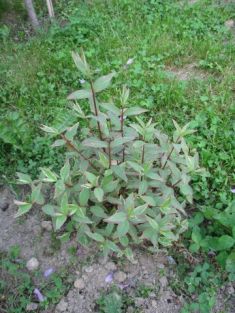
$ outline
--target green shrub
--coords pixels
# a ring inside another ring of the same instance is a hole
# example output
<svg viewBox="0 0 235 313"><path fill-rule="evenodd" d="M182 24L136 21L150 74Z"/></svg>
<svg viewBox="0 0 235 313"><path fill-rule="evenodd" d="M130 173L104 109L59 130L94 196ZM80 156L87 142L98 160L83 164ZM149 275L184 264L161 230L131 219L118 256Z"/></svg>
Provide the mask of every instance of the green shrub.
<svg viewBox="0 0 235 313"><path fill-rule="evenodd" d="M97 95L109 86L116 73L112 73L95 79L96 73L92 71L87 63L84 55L73 54L74 62L86 81L81 81L85 88L74 92L67 97L71 102L71 108L78 121L72 126L56 128L43 125L42 129L53 137L58 137L53 144L54 147L66 146L68 150L65 156L65 163L58 175L49 168L42 168L41 176L35 182L27 175L18 173L20 183L31 185L32 193L27 202L16 202L20 208L16 216L27 213L35 203L41 205L45 204L42 191L42 184L52 184L54 195L52 203L41 207L45 213L51 216L56 231L62 229L66 232L60 237L68 238L71 232L76 229L80 243L86 245L92 240L97 241L105 254L114 251L120 255L124 254L131 259L132 255L130 244L142 244L148 242L155 248L159 245L170 246L187 228L187 220L185 210L186 203L192 203L193 193L190 183L192 176L204 172L199 167L199 160L197 152L188 148L184 137L194 132L188 124L182 128L174 121L175 129L172 142L167 136L156 129L151 119L145 123L142 118L136 117L136 123L128 119L134 116L141 115L147 110L137 107L126 107L130 90L123 88L120 98L117 102L119 106L112 103L103 103ZM76 100L89 99L90 112L86 115ZM79 120L87 126L79 128Z"/></svg>

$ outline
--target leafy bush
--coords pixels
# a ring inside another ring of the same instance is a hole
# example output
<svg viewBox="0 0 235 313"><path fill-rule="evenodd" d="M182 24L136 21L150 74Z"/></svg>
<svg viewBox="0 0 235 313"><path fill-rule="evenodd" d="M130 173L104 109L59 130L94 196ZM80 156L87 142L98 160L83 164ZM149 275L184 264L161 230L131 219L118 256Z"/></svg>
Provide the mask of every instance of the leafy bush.
<svg viewBox="0 0 235 313"><path fill-rule="evenodd" d="M41 176L35 182L27 175L18 173L20 184L31 184L32 192L28 202L16 202L19 207L18 216L27 213L34 204L44 205L44 200L42 190L42 185L53 185L52 189L54 196L51 204L47 204L42 207L43 211L52 217L55 230L66 230L60 238L68 238L73 230L77 230L79 243L86 245L92 240L97 241L105 254L114 251L120 255L124 254L132 260L132 252L129 245L151 243L154 249L159 245L168 246L179 239L180 234L187 229L187 220L185 210L186 202L192 203L193 197L193 191L190 185L191 177L195 174L200 174L204 171L199 168L199 160L197 152L188 148L184 137L194 132L188 124L182 128L174 121L175 129L172 142L168 136L158 131L151 119L145 123L142 118L136 117L136 122L128 121L131 117L142 114L147 110L137 107L127 107L129 90L124 86L117 106L113 103L104 103L98 100L96 95L108 87L116 73L112 73L95 79L95 73L90 68L86 61L84 54L72 53L74 62L86 81L82 81L84 89L76 91L69 95L68 99L72 101L71 108L78 119L72 127L55 128L43 125L41 129L57 138L52 146L56 147L66 146L68 150L65 156L65 163L58 175L49 168L42 168ZM90 106L90 111L87 115L76 101L88 98ZM78 120L86 121L86 126L78 130L79 124Z"/></svg>

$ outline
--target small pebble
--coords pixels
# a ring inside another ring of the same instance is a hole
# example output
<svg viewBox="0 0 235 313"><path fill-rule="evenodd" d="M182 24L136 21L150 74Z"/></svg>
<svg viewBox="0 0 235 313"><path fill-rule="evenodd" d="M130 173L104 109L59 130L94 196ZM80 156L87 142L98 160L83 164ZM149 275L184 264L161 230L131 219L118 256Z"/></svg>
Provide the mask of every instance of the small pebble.
<svg viewBox="0 0 235 313"><path fill-rule="evenodd" d="M49 232L53 230L52 223L49 221L42 221L41 223L41 227L45 230Z"/></svg>
<svg viewBox="0 0 235 313"><path fill-rule="evenodd" d="M90 266L86 268L85 267L85 272L88 273L89 273L93 272L93 268L94 267Z"/></svg>
<svg viewBox="0 0 235 313"><path fill-rule="evenodd" d="M38 306L38 304L36 303L32 303L34 302L27 304L26 309L26 311L33 311L37 310Z"/></svg>
<svg viewBox="0 0 235 313"><path fill-rule="evenodd" d="M66 311L68 306L68 304L64 299L60 299L62 300L57 304L56 309L57 311L62 312Z"/></svg>
<svg viewBox="0 0 235 313"><path fill-rule="evenodd" d="M38 260L34 257L30 259L26 264L27 269L30 271L34 271L38 269L39 265L39 264Z"/></svg>
<svg viewBox="0 0 235 313"><path fill-rule="evenodd" d="M232 28L235 26L235 21L231 19L229 20L228 20L225 22L225 26L231 29Z"/></svg>
<svg viewBox="0 0 235 313"><path fill-rule="evenodd" d="M140 297L139 297L135 299L135 305L138 307L140 307L144 305L145 299Z"/></svg>
<svg viewBox="0 0 235 313"><path fill-rule="evenodd" d="M162 288L164 288L168 285L168 281L166 277L164 276L160 278L159 281Z"/></svg>
<svg viewBox="0 0 235 313"><path fill-rule="evenodd" d="M85 284L83 279L81 278L77 279L76 279L74 283L74 287L78 289L79 290L81 290L85 288Z"/></svg>
<svg viewBox="0 0 235 313"><path fill-rule="evenodd" d="M157 301L156 300L152 300L151 304L153 308L157 308Z"/></svg>
<svg viewBox="0 0 235 313"><path fill-rule="evenodd" d="M158 263L156 266L158 267L156 268L163 269L165 268L165 265L161 263Z"/></svg>
<svg viewBox="0 0 235 313"><path fill-rule="evenodd" d="M108 262L105 266L105 268L109 271L115 271L117 268L116 264L113 262Z"/></svg>
<svg viewBox="0 0 235 313"><path fill-rule="evenodd" d="M119 271L114 274L114 278L117 282L121 283L125 281L127 277L127 276L124 272L120 271Z"/></svg>

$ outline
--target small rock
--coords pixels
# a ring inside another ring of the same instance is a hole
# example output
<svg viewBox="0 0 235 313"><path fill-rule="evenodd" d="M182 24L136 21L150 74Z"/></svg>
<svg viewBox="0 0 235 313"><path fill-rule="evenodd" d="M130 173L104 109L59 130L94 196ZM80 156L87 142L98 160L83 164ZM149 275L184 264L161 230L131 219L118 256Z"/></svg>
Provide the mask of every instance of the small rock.
<svg viewBox="0 0 235 313"><path fill-rule="evenodd" d="M127 277L127 276L124 272L120 271L116 272L114 275L114 279L119 283L121 283L125 281Z"/></svg>
<svg viewBox="0 0 235 313"><path fill-rule="evenodd" d="M140 307L144 305L145 301L145 300L146 299L142 298L139 297L135 299L135 305L138 307Z"/></svg>
<svg viewBox="0 0 235 313"><path fill-rule="evenodd" d="M232 28L235 26L235 21L231 19L229 20L228 20L225 22L225 26L231 29Z"/></svg>
<svg viewBox="0 0 235 313"><path fill-rule="evenodd" d="M153 292L152 291L149 295L149 298L155 298L156 296L157 295Z"/></svg>
<svg viewBox="0 0 235 313"><path fill-rule="evenodd" d="M68 304L64 299L60 299L62 300L57 304L56 309L57 311L62 312L66 311L68 306Z"/></svg>
<svg viewBox="0 0 235 313"><path fill-rule="evenodd" d="M164 288L168 285L168 281L166 277L164 276L160 278L159 281L162 288Z"/></svg>
<svg viewBox="0 0 235 313"><path fill-rule="evenodd" d="M37 310L38 306L38 304L36 303L32 303L34 302L27 304L26 309L26 311L33 311Z"/></svg>
<svg viewBox="0 0 235 313"><path fill-rule="evenodd" d="M232 285L230 285L225 289L227 289L227 293L230 295L234 295L235 293L235 291Z"/></svg>
<svg viewBox="0 0 235 313"><path fill-rule="evenodd" d="M39 265L39 264L38 260L34 257L30 259L26 264L27 269L30 271L34 271L38 269Z"/></svg>
<svg viewBox="0 0 235 313"><path fill-rule="evenodd" d="M152 299L151 304L153 308L157 308L157 301L156 300L153 300Z"/></svg>
<svg viewBox="0 0 235 313"><path fill-rule="evenodd" d="M79 290L81 290L85 288L85 284L83 279L81 278L77 279L76 279L74 283L74 287L78 289Z"/></svg>
<svg viewBox="0 0 235 313"><path fill-rule="evenodd" d="M108 262L105 266L105 268L109 271L115 271L117 268L115 263L113 262Z"/></svg>
<svg viewBox="0 0 235 313"><path fill-rule="evenodd" d="M88 273L89 273L93 272L93 268L94 267L90 266L86 268L85 267L85 272Z"/></svg>
<svg viewBox="0 0 235 313"><path fill-rule="evenodd" d="M165 265L161 263L157 263L157 266L156 264L157 268L162 269L166 268L165 267Z"/></svg>
<svg viewBox="0 0 235 313"><path fill-rule="evenodd" d="M42 221L41 223L41 227L45 230L49 232L52 231L53 227L52 228L52 223L49 221Z"/></svg>

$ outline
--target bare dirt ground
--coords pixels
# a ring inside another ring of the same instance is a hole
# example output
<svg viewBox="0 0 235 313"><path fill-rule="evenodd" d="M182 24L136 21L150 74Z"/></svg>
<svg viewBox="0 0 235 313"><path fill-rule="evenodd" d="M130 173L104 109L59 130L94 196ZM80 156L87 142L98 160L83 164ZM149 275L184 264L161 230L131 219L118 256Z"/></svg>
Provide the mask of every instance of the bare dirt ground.
<svg viewBox="0 0 235 313"><path fill-rule="evenodd" d="M58 304L42 312L43 313L57 313L61 312L70 313L76 313L99 312L97 304L97 299L103 294L108 292L114 288L120 291L132 300L129 306L126 306L125 312L130 313L136 312L151 313L179 313L185 300L182 296L175 294L171 287L171 282L175 277L175 266L165 252L161 251L157 254L153 255L145 251L135 250L135 265L125 260L119 260L114 257L106 259L98 254L94 247L86 250L77 245L75 241L64 244L58 249L53 249L52 231L45 229L41 222L46 219L42 214L40 208L34 208L32 212L19 220L14 218L17 209L14 204L14 195L8 188L0 187L0 251L7 251L13 245L19 245L21 250L21 257L27 261L33 257L38 260L40 270L44 271L52 266L57 272L62 267L67 267L71 273L74 281L72 287L66 295L62 298ZM219 300L215 312L222 312L224 301L224 294L222 291L218 296ZM68 252L69 247L77 247L76 260L71 263L71 256ZM231 309L230 311L225 311L231 313L235 311Z"/></svg>

